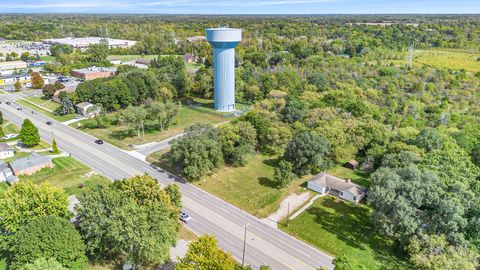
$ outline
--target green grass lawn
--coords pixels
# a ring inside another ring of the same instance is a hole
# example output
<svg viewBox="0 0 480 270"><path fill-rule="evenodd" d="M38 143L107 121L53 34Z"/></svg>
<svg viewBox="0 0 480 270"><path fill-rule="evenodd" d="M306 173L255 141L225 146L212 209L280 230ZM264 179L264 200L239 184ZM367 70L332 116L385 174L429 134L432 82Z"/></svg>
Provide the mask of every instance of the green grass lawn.
<svg viewBox="0 0 480 270"><path fill-rule="evenodd" d="M55 57L53 56L46 55L44 56L40 56L40 59L43 61L54 61L55 59Z"/></svg>
<svg viewBox="0 0 480 270"><path fill-rule="evenodd" d="M370 186L370 182L367 174L364 172L360 170L352 170L343 166L339 164L332 168L327 170L327 173L338 177L346 180L349 179L353 182L357 184L361 185L365 187L369 187Z"/></svg>
<svg viewBox="0 0 480 270"><path fill-rule="evenodd" d="M76 114L72 114L61 116L63 115L57 115L53 113L43 109L37 106L36 105L20 99L20 100L15 101L19 104L26 107L38 112L48 117L60 122L64 122L75 118Z"/></svg>
<svg viewBox="0 0 480 270"><path fill-rule="evenodd" d="M59 108L60 108L60 104L57 103L51 100L44 97L27 97L23 99L25 99L36 104L48 109L52 111L54 111Z"/></svg>
<svg viewBox="0 0 480 270"><path fill-rule="evenodd" d="M282 200L293 192L299 192L305 189L299 186L305 182L305 178L294 181L288 188L280 189L275 188L272 180L274 172L274 168L278 162L278 158L259 154L252 154L247 157L248 164L244 167L231 167L227 166L218 170L217 172L209 176L202 177L199 181L194 182L195 185L256 216L261 217L266 217L278 209ZM180 173L174 164L169 160L167 149L153 154L147 157L147 161L151 162L160 167L175 174L180 175Z"/></svg>
<svg viewBox="0 0 480 270"><path fill-rule="evenodd" d="M20 129L14 124L5 119L3 121L2 127L4 131L5 134L18 133L19 133Z"/></svg>
<svg viewBox="0 0 480 270"><path fill-rule="evenodd" d="M55 186L63 189L70 195L74 194L77 195L87 191L98 184L103 184L105 185L111 183L111 181L102 176L98 175L86 176L85 174L91 171L89 167L71 157L60 157L53 159L54 167L50 169L51 168L44 169L30 176L20 176L20 181L30 181L37 183L49 182ZM85 184L85 188L79 188L79 184L83 182Z"/></svg>
<svg viewBox="0 0 480 270"><path fill-rule="evenodd" d="M163 140L181 133L185 130L184 129L195 123L214 124L226 121L229 119L224 117L224 113L216 112L213 107L213 101L200 99L195 99L196 106L183 105L173 120L173 123L168 130L158 131L159 124L155 121L147 120L145 126L145 141L142 140L142 137L137 137L136 131L128 127L116 124L116 117L115 113L105 116L104 122L105 128L98 128L97 123L95 119L85 119L70 125L73 127L79 129L123 149L131 149L130 145L134 145ZM239 108L245 108L247 105L240 104Z"/></svg>
<svg viewBox="0 0 480 270"><path fill-rule="evenodd" d="M380 236L374 229L371 219L371 209L364 205L356 205L352 203L343 201L331 196L326 196L320 198L304 212L294 219L289 222L289 227L285 227L285 221L282 222L281 229L305 241L334 256L338 256L345 255L356 261L367 269L371 270L378 269L410 269L403 256L398 246L391 241Z"/></svg>
<svg viewBox="0 0 480 270"><path fill-rule="evenodd" d="M1 182L3 183L0 183L0 196L1 198L7 189L8 187L8 184L5 182ZM1 270L2 268L0 266L0 268ZM0 264L1 265L1 261Z"/></svg>

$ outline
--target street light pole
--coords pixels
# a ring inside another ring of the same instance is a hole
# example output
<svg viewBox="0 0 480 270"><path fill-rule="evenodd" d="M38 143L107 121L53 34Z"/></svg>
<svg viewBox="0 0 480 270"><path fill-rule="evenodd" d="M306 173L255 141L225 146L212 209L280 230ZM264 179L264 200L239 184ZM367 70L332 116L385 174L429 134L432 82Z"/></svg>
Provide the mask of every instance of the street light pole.
<svg viewBox="0 0 480 270"><path fill-rule="evenodd" d="M290 213L290 203L288 200L287 209L287 227L289 227L289 223Z"/></svg>
<svg viewBox="0 0 480 270"><path fill-rule="evenodd" d="M246 246L246 241L247 229L248 225L247 223L244 227L244 239L243 248L242 263L242 267L244 267L245 254Z"/></svg>

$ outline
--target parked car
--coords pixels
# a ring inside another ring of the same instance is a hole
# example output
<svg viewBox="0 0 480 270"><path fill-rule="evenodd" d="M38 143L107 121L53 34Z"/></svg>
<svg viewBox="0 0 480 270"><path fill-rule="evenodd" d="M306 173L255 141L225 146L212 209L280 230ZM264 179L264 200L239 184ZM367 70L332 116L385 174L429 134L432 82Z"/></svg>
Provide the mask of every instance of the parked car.
<svg viewBox="0 0 480 270"><path fill-rule="evenodd" d="M186 213L185 212L181 212L180 215L180 220L186 223L190 222L191 221L191 217Z"/></svg>
<svg viewBox="0 0 480 270"><path fill-rule="evenodd" d="M49 125L53 125L53 122L49 121L47 121L46 124Z"/></svg>
<svg viewBox="0 0 480 270"><path fill-rule="evenodd" d="M8 134L2 137L3 140L7 140L18 137L19 134L15 133L11 133L13 134Z"/></svg>
<svg viewBox="0 0 480 270"><path fill-rule="evenodd" d="M99 140L95 140L95 143L100 145L104 143L103 140L97 139Z"/></svg>

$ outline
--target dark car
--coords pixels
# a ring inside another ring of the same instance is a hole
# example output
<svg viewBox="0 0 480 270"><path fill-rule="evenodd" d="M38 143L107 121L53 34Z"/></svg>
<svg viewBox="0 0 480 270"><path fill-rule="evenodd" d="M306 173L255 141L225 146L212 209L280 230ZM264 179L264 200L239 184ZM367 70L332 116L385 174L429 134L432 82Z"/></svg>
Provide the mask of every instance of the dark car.
<svg viewBox="0 0 480 270"><path fill-rule="evenodd" d="M104 143L103 140L97 139L99 140L95 140L95 143L100 145Z"/></svg>
<svg viewBox="0 0 480 270"><path fill-rule="evenodd" d="M49 125L53 125L53 122L49 121L47 121L46 124Z"/></svg>
<svg viewBox="0 0 480 270"><path fill-rule="evenodd" d="M12 103L8 101L7 100L6 104L9 105Z"/></svg>
<svg viewBox="0 0 480 270"><path fill-rule="evenodd" d="M17 107L17 110L21 111L23 109L21 107Z"/></svg>

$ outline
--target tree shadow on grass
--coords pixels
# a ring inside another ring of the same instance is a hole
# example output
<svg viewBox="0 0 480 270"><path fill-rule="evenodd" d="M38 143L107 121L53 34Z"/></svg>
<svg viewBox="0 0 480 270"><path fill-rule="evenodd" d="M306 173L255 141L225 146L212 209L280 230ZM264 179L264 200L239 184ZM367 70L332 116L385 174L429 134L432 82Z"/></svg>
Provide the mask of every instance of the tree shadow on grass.
<svg viewBox="0 0 480 270"><path fill-rule="evenodd" d="M280 162L279 158L272 158L270 159L266 159L262 161L265 165L267 165L271 167L275 167L278 166L279 160Z"/></svg>
<svg viewBox="0 0 480 270"><path fill-rule="evenodd" d="M271 179L266 177L259 177L258 180L259 184L267 187L273 188L277 188L277 184Z"/></svg>
<svg viewBox="0 0 480 270"><path fill-rule="evenodd" d="M131 129L126 129L128 130L120 130L114 131L108 136L110 137L117 140L122 140L128 137L132 137L137 136L137 134L135 130Z"/></svg>

